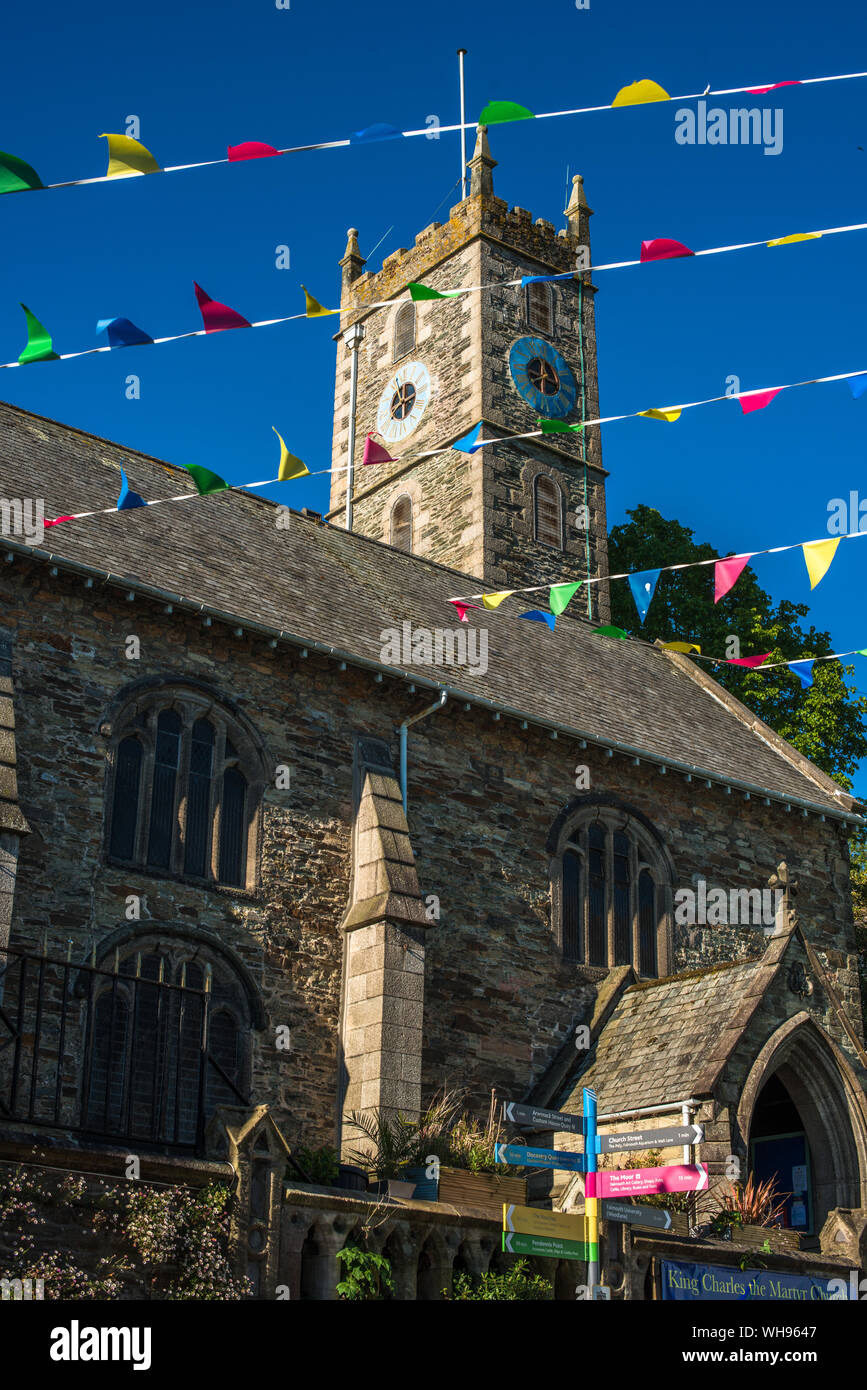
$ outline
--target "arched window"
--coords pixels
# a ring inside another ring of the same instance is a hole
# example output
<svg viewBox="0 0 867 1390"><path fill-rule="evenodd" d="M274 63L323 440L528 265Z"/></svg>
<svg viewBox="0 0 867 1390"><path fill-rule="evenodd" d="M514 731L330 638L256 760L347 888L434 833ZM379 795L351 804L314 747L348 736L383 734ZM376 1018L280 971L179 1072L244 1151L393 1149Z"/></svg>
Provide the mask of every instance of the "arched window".
<svg viewBox="0 0 867 1390"><path fill-rule="evenodd" d="M396 500L392 508L391 517L391 542L392 546L408 551L412 550L413 537L412 532L412 502L409 496L405 494Z"/></svg>
<svg viewBox="0 0 867 1390"><path fill-rule="evenodd" d="M145 694L129 703L117 719L110 754L107 842L111 857L134 866L243 888L252 887L264 781L262 756L251 734L236 719L198 691L183 688L173 692L164 688L159 695Z"/></svg>
<svg viewBox="0 0 867 1390"><path fill-rule="evenodd" d="M561 549L563 549L562 496L560 489L554 480L540 473L534 481L534 533L536 541Z"/></svg>
<svg viewBox="0 0 867 1390"><path fill-rule="evenodd" d="M527 323L530 329L547 337L553 337L553 310L550 286L540 283L527 285L527 299L526 303Z"/></svg>
<svg viewBox="0 0 867 1390"><path fill-rule="evenodd" d="M643 820L623 809L592 803L567 816L556 835L551 873L552 881L553 929L565 961L601 968L630 964L642 978L656 977L668 956L668 909L672 881L670 863L660 841Z"/></svg>
<svg viewBox="0 0 867 1390"><path fill-rule="evenodd" d="M416 311L414 302L410 301L404 303L398 308L394 321L393 358L395 362L409 353L414 349L416 341Z"/></svg>
<svg viewBox="0 0 867 1390"><path fill-rule="evenodd" d="M249 1039L254 1022L247 990L226 959L201 945L163 940L130 942L92 975L88 988L93 997L87 1039L84 1126L98 1134L178 1148L201 1149L207 1118L219 1104L249 1105Z"/></svg>

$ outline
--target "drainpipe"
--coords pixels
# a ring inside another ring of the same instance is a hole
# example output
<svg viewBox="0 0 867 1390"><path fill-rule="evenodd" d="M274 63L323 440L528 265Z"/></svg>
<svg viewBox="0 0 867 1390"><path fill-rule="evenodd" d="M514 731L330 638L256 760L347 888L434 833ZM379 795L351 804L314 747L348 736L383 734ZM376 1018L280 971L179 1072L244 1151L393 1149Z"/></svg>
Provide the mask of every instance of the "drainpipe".
<svg viewBox="0 0 867 1390"><path fill-rule="evenodd" d="M357 404L358 358L358 350L364 335L364 326L358 323L348 329L343 335L343 340L351 354L351 372L349 418L348 460L345 525L346 531L351 531L353 524L353 509L352 505L353 495Z"/></svg>
<svg viewBox="0 0 867 1390"><path fill-rule="evenodd" d="M442 689L439 700L405 721L400 726L400 782L404 814L407 815L407 732L409 727L430 715L442 709L448 697L448 690Z"/></svg>

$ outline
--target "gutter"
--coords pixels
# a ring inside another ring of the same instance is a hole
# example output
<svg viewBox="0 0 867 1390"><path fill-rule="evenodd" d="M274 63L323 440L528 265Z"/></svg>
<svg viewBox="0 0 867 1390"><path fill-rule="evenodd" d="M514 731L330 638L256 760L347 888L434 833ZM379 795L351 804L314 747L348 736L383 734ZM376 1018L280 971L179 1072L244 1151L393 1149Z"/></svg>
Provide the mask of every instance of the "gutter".
<svg viewBox="0 0 867 1390"><path fill-rule="evenodd" d="M400 742L400 784L404 814L407 815L407 780L408 776L407 735L409 727L434 713L442 709L448 697L448 691L443 687L439 699L419 713L402 722L399 728Z"/></svg>
<svg viewBox="0 0 867 1390"><path fill-rule="evenodd" d="M605 749L610 758L616 753L658 768L661 774L671 771L692 780L704 781L709 788L715 785L742 793L747 800L755 796L765 801L801 810L803 817L813 813L823 821L830 818L854 827L867 824L867 817L851 811L833 809L796 796L773 792L759 785L709 772L695 765L660 756L616 740L605 740L591 733L557 721L528 716L524 711L385 664L333 646L251 620L148 584L106 571L14 541L9 537L2 539L8 564L16 554L24 558L37 558L51 566L50 573L56 575L60 570L85 577L90 588L96 579L126 591L130 599L139 596L155 599L170 609L176 607L203 617L208 625L214 620L222 622L240 636L248 633L267 638L272 649L282 642L300 649L302 657L313 651L345 664L408 682L411 694L418 688L445 695L463 704L465 711L477 707L518 721L523 729L530 727L547 730L553 740L560 735L577 740L581 748L591 745Z"/></svg>

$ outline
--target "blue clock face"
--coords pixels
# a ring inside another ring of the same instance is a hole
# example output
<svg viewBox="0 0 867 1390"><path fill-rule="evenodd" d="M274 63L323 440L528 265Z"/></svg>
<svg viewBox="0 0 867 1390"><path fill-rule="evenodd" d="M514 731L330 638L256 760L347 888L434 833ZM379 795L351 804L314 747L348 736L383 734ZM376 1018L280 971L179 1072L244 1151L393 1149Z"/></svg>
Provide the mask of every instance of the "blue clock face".
<svg viewBox="0 0 867 1390"><path fill-rule="evenodd" d="M514 342L509 355L509 366L514 385L522 397L538 415L545 418L562 419L574 409L577 393L575 379L563 357L546 341L535 337L524 337Z"/></svg>

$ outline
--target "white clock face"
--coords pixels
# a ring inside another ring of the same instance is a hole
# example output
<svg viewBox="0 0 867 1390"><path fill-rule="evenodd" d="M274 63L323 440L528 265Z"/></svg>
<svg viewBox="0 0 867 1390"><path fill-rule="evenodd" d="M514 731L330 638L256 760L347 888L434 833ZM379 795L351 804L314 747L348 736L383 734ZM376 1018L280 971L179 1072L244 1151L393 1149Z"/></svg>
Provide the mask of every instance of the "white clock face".
<svg viewBox="0 0 867 1390"><path fill-rule="evenodd" d="M400 367L386 386L380 399L377 416L376 429L388 443L398 443L407 438L419 425L431 395L431 383L427 368L421 362L409 362Z"/></svg>

